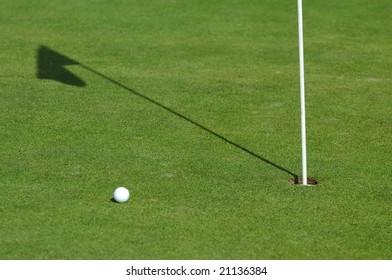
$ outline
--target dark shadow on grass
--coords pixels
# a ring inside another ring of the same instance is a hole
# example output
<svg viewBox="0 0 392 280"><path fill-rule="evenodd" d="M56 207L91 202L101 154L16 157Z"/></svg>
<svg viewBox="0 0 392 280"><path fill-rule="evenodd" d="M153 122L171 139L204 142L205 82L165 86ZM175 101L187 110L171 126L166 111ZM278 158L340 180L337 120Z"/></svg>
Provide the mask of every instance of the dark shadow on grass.
<svg viewBox="0 0 392 280"><path fill-rule="evenodd" d="M294 180L297 180L299 176L285 168L265 158L242 146L223 136L199 123L180 113L170 108L147 96L138 92L131 88L87 66L66 57L46 47L41 46L40 48L44 53L44 59L46 55L47 55L57 61L63 64L69 62L73 62L70 64L76 64L115 85L127 91L132 94L137 96L158 107L165 110L170 113L205 131L214 136L237 148L258 159L270 165L275 168L284 172L294 177ZM50 65L52 71L56 69L63 72L62 67L57 67L50 64L46 63L46 65ZM50 74L57 77L62 75L62 73L59 74L54 73ZM76 77L75 81L78 80L83 82L83 87L85 84L83 81ZM44 69L43 72L47 72ZM60 82L65 82L60 80Z"/></svg>
<svg viewBox="0 0 392 280"><path fill-rule="evenodd" d="M38 79L46 79L53 80L69 85L80 87L86 86L85 82L74 74L65 68L66 65L78 65L78 62L48 48L44 46L40 46L37 51L37 71L36 75Z"/></svg>

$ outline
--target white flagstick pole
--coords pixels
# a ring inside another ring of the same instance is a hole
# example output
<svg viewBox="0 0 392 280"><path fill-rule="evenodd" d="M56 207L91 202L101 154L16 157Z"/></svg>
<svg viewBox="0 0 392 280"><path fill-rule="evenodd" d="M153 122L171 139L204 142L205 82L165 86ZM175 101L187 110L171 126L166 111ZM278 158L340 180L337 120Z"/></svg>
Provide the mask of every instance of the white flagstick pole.
<svg viewBox="0 0 392 280"><path fill-rule="evenodd" d="M304 57L303 34L303 25L302 4L302 0L297 0L298 4L298 25L299 47L299 57L300 79L300 91L301 113L301 131L302 153L302 182L304 186L307 186L307 166L306 143L306 128L305 105L305 92L304 69Z"/></svg>

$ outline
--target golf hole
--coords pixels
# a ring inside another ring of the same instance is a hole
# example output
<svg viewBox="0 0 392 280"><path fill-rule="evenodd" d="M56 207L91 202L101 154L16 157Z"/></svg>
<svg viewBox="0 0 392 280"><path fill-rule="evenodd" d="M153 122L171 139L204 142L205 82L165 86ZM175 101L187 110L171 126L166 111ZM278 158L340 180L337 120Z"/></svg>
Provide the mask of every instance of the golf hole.
<svg viewBox="0 0 392 280"><path fill-rule="evenodd" d="M290 182L291 183L297 185L302 185L303 183L302 177L297 176L295 177L294 178L289 180ZM317 179L316 181L314 178L310 178L308 177L307 181L307 185L309 186L313 186L318 185Z"/></svg>

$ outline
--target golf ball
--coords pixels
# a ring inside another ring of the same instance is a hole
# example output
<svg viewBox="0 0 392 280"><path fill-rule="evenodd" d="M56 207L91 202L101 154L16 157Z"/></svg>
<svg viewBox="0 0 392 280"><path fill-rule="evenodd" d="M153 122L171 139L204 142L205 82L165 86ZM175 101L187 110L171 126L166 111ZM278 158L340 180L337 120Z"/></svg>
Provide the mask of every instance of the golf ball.
<svg viewBox="0 0 392 280"><path fill-rule="evenodd" d="M119 203L122 203L128 201L130 194L127 188L123 187L119 187L115 189L113 196L115 201Z"/></svg>

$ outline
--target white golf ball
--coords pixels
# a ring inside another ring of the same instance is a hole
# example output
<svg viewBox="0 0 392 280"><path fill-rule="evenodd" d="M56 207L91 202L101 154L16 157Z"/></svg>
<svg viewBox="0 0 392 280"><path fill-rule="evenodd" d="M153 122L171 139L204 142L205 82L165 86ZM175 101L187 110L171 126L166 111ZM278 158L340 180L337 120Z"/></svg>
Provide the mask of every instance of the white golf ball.
<svg viewBox="0 0 392 280"><path fill-rule="evenodd" d="M128 201L130 194L128 190L124 187L119 187L115 189L113 196L115 201L119 203L122 203Z"/></svg>

